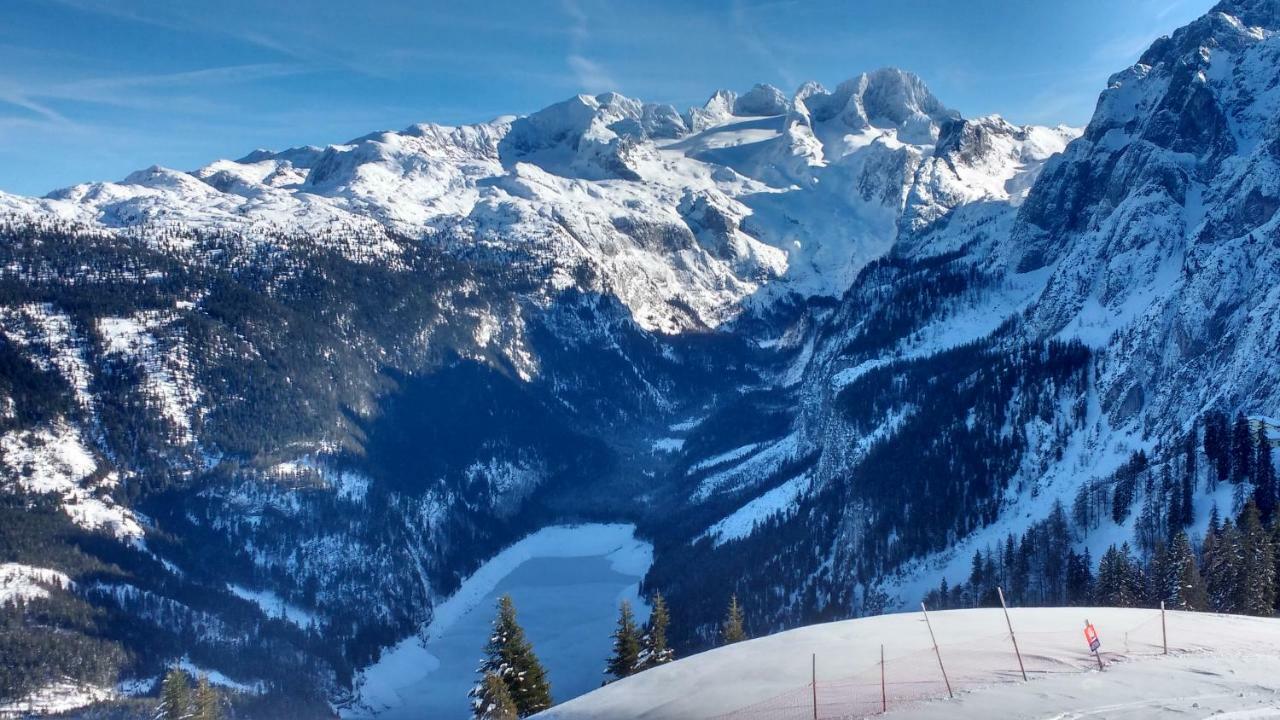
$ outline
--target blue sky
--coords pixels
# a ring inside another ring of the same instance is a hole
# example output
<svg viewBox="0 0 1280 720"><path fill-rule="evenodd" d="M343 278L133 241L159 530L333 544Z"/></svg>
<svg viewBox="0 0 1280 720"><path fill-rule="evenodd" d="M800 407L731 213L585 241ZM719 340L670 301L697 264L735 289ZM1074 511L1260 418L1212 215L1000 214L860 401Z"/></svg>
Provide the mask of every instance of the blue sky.
<svg viewBox="0 0 1280 720"><path fill-rule="evenodd" d="M919 73L943 101L968 116L998 112L1016 122L1084 124L1109 74L1132 63L1151 41L1207 11L1211 0L854 0L823 2L792 0L527 0L520 2L352 2L348 0L217 0L6 0L0 31L0 190L36 195L80 181L116 179L152 163L188 170L220 157L238 157L255 148L339 142L376 130L401 128L415 122L462 123L533 111L578 92L613 91L682 108L703 102L718 87L742 90L766 81L790 92L807 79L831 86L862 71L892 64Z"/></svg>

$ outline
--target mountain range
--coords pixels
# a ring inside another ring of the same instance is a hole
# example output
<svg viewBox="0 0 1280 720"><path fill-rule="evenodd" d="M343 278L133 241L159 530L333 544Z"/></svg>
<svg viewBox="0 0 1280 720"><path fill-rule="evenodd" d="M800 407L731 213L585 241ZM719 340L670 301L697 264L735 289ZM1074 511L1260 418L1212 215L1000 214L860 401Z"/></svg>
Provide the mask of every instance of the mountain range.
<svg viewBox="0 0 1280 720"><path fill-rule="evenodd" d="M1110 78L1087 128L1016 126L999 117L961 118L910 72L882 68L827 89L809 82L790 95L768 85L714 93L705 105L683 111L610 93L574 97L529 115L458 127L424 124L328 146L256 151L189 172L157 167L32 198L0 194L0 544L5 551L0 598L44 599L70 650L49 651L28 623L4 626L34 658L5 683L15 698L43 690L50 670L93 688L153 678L178 657L264 693L255 711L274 717L348 705L359 695L360 669L431 620L434 609L484 560L537 528L577 521L632 522L655 549L644 587L670 598L676 646L684 653L711 644L726 597L736 592L756 633L914 604L942 578L966 578L973 554L1029 529L1060 505L1106 503L1139 456L1145 476L1186 472L1185 441L1209 412L1243 415L1264 433L1280 424L1280 8L1276 0L1226 0ZM1094 554L1133 531L1136 519L1085 514L1072 532ZM1206 483L1196 485L1197 523L1222 496Z"/></svg>

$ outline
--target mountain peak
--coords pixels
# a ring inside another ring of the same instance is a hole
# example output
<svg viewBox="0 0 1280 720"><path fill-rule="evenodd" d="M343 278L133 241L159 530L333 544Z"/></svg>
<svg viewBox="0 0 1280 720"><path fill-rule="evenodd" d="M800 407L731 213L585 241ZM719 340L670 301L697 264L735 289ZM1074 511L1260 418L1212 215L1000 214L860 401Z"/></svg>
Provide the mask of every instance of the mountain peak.
<svg viewBox="0 0 1280 720"><path fill-rule="evenodd" d="M1235 17L1246 25L1271 29L1280 29L1280 3L1275 0L1220 0L1210 12L1215 13L1221 13Z"/></svg>

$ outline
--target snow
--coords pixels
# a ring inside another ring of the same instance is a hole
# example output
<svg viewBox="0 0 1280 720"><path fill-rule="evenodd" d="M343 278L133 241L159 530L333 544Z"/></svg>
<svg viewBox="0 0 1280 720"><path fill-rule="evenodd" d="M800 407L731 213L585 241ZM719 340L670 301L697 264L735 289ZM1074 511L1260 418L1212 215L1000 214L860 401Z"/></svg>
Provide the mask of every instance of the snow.
<svg viewBox="0 0 1280 720"><path fill-rule="evenodd" d="M1169 611L1167 618L1169 656L1163 656L1159 610L1102 608L1013 608L1008 612L1031 683L1023 684L1002 612L998 609L933 612L929 616L956 700L948 700L924 618L918 611L810 626L704 652L640 674L555 707L539 716L555 720L644 718L650 720L727 717L740 718L812 718L813 689L810 684L815 661L819 718L877 715L880 709L880 654L883 646L889 715L906 718L1011 718L1152 717L1178 710L1203 718L1219 711L1280 714L1280 620ZM1086 619L1098 629L1105 670L1099 673L1081 633Z"/></svg>
<svg viewBox="0 0 1280 720"><path fill-rule="evenodd" d="M716 523L703 533L703 537L712 537L716 545L735 539L739 539L749 535L758 523L773 515L784 512L795 507L800 495L808 490L813 483L808 472L787 480L780 485L760 495Z"/></svg>
<svg viewBox="0 0 1280 720"><path fill-rule="evenodd" d="M68 590L74 585L67 575L58 571L10 562L0 564L0 607L15 601L28 601L48 597L50 586Z"/></svg>
<svg viewBox="0 0 1280 720"><path fill-rule="evenodd" d="M196 678L207 676L211 684L227 688L238 692L254 694L259 694L265 691L265 687L260 683L248 684L236 681L218 671L205 668L196 664L185 657L178 662L179 667Z"/></svg>
<svg viewBox="0 0 1280 720"><path fill-rule="evenodd" d="M670 425L668 430L672 432L688 432L699 426L707 418L703 417L695 417Z"/></svg>
<svg viewBox="0 0 1280 720"><path fill-rule="evenodd" d="M7 476L25 491L36 493L53 493L60 497L63 510L78 525L89 530L105 530L119 538L133 542L140 541L144 533L140 520L128 509L115 503L109 493L120 482L114 472L94 481L98 466L78 430L65 422L58 422L32 430L19 430L0 435L0 467L8 471Z"/></svg>
<svg viewBox="0 0 1280 720"><path fill-rule="evenodd" d="M86 685L64 680L52 682L24 698L19 700L0 702L0 718L30 718L36 716L54 714L72 711L95 703L110 699L115 695L113 689L90 685Z"/></svg>
<svg viewBox="0 0 1280 720"><path fill-rule="evenodd" d="M548 671L554 697L562 701L599 686L620 600L630 600L641 623L648 618L649 607L639 595L638 581L652 564L652 546L634 536L635 527L619 523L548 527L534 533L494 556L467 578L452 596L435 606L433 620L417 634L386 650L378 661L360 673L358 701L341 712L344 718L378 718L382 720L427 717L447 719L469 717L467 692L476 680L474 672L488 637L497 597L505 592L513 596L520 621Z"/></svg>
<svg viewBox="0 0 1280 720"><path fill-rule="evenodd" d="M314 613L291 604L271 591L265 590L254 590L235 584L227 584L228 590L239 597L254 603L268 616L274 618L282 618L304 629L317 621Z"/></svg>
<svg viewBox="0 0 1280 720"><path fill-rule="evenodd" d="M650 448L656 452L669 453L675 453L680 451L683 447L685 441L683 438L665 437L654 440Z"/></svg>
<svg viewBox="0 0 1280 720"><path fill-rule="evenodd" d="M124 318L107 317L98 320L97 327L107 355L119 355L136 364L145 378L142 390L159 412L173 426L178 442L191 443L194 439L191 421L199 414L198 406L201 397L184 334L176 322L176 314L151 311Z"/></svg>
<svg viewBox="0 0 1280 720"><path fill-rule="evenodd" d="M956 118L913 74L884 68L849 79L830 92L811 82L790 99L771 86L757 85L745 94L719 91L705 105L682 116L674 108L609 93L575 96L528 115L457 127L420 123L396 132L377 132L330 146L255 151L238 160L220 159L188 173L153 165L116 182L78 184L36 200L0 194L0 207L25 215L55 216L114 232L176 225L233 231L253 243L254 232L285 228L305 231L358 262L393 262L399 250L389 231L413 237L457 237L460 250L478 242L536 251L553 262L544 279L547 292L588 281L587 292L607 291L620 299L643 328L668 334L703 329L732 320L755 296L775 297L792 293L840 296L863 265L890 250L903 215L935 222L966 203L1016 204L1043 164L1075 132L1064 128L1018 127L992 116L971 121L946 158L934 157L941 127ZM650 243L653 235L622 230L627 221L663 228L657 235L693 234L694 243ZM107 331L140 336L137 319L115 318ZM176 412L183 398L157 392L156 398ZM127 351L126 337L109 339L112 351ZM156 235L157 250L181 250Z"/></svg>
<svg viewBox="0 0 1280 720"><path fill-rule="evenodd" d="M749 455L760 447L761 443L753 443L737 447L724 452L702 460L690 466L688 473L692 474L736 460L738 460Z"/></svg>
<svg viewBox="0 0 1280 720"><path fill-rule="evenodd" d="M766 444L762 443L751 448L760 448L758 452L742 454L749 455L747 459L719 471L702 479L692 495L695 501L704 500L714 494L739 490L751 487L767 479L786 463L797 458L801 451L799 433L794 432L786 436ZM728 464L722 461L710 465L713 467ZM738 457L730 458L728 462L732 462Z"/></svg>
<svg viewBox="0 0 1280 720"><path fill-rule="evenodd" d="M78 405L92 414L92 400L88 390L93 377L85 358L85 343L69 316L48 303L28 303L18 306L0 306L0 337L22 348L34 350L29 356L41 369L50 370L61 376L72 389Z"/></svg>

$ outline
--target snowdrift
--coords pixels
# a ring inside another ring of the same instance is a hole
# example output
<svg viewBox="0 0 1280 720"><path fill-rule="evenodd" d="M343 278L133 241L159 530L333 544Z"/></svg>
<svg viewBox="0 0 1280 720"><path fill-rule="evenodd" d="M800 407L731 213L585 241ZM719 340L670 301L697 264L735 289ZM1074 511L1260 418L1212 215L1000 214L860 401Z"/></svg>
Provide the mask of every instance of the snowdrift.
<svg viewBox="0 0 1280 720"><path fill-rule="evenodd" d="M889 716L941 718L1158 717L1165 716L1280 717L1280 620L1168 611L1163 626L1160 610L1103 608L1018 608L1009 613L1028 681L1024 683L1005 619L999 608L929 613L946 675L945 679L921 612L888 615L810 626L702 653L612 684L539 715L554 720L642 718L646 720L708 718L855 718L887 712ZM1092 622L1101 638L1102 673L1083 638L1085 620Z"/></svg>

